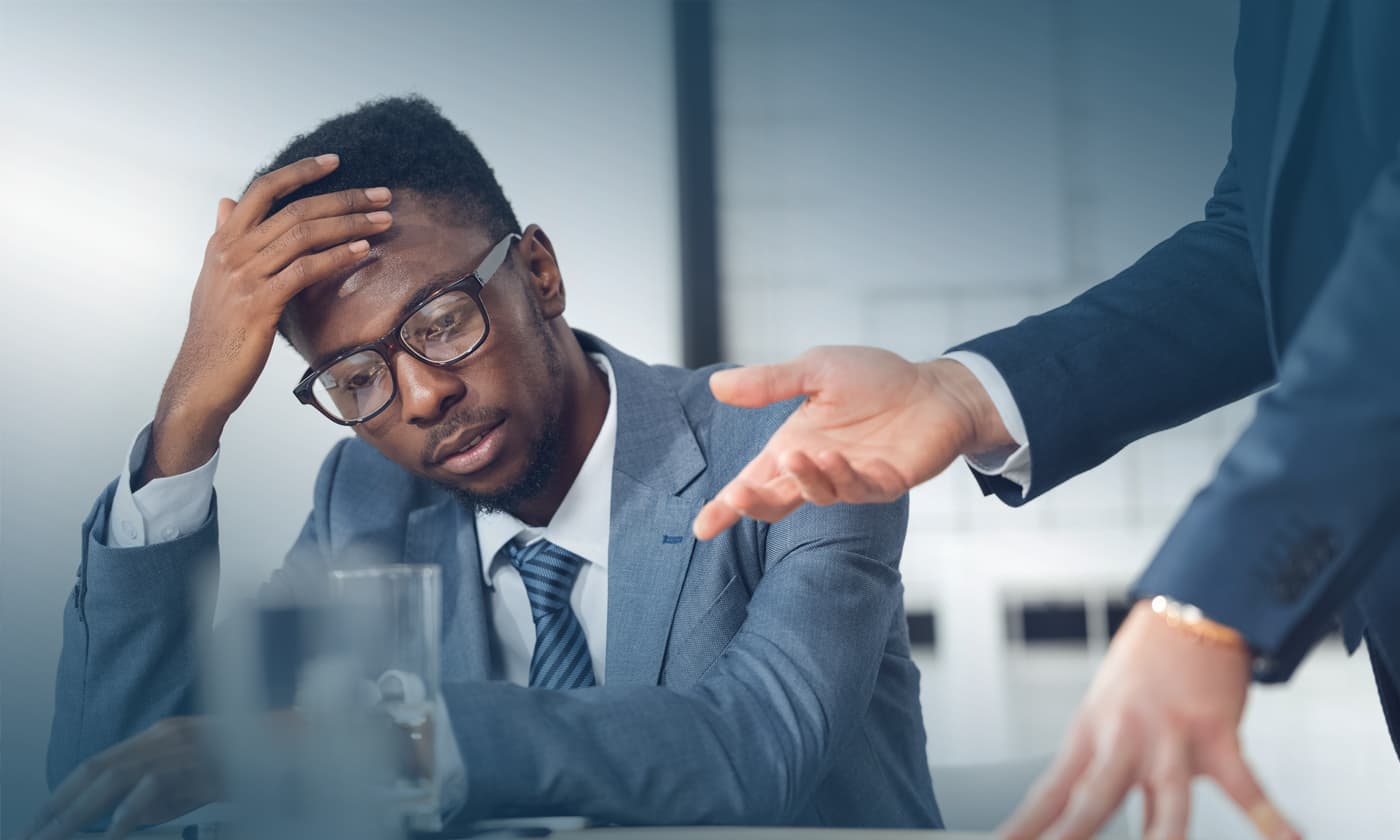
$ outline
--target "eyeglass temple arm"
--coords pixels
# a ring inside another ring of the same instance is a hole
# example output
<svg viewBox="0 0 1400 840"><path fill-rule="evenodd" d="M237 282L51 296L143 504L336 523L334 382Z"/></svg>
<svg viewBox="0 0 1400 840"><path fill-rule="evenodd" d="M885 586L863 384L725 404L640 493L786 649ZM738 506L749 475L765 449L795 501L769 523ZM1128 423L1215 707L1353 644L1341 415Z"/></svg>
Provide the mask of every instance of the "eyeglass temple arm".
<svg viewBox="0 0 1400 840"><path fill-rule="evenodd" d="M495 245L478 267L475 273L480 283L484 286L494 275L508 257L510 248L515 242L522 238L519 234L511 233Z"/></svg>

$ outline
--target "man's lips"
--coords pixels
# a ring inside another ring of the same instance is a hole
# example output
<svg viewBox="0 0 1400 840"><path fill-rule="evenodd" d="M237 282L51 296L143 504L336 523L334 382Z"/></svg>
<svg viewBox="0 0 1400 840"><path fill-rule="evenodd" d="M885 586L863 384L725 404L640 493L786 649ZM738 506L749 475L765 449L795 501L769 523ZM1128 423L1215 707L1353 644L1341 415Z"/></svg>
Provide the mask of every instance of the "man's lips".
<svg viewBox="0 0 1400 840"><path fill-rule="evenodd" d="M467 474L486 466L495 456L501 447L503 435L501 430L505 420L499 420L489 424L476 426L461 431L438 447L433 458L433 465L457 474Z"/></svg>

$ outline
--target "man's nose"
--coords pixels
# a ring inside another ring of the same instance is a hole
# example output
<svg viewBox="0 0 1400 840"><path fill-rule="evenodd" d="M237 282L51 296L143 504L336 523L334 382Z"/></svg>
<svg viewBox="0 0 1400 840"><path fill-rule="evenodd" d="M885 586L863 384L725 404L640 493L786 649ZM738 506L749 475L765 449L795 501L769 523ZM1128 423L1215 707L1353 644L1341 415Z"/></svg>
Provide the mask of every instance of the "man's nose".
<svg viewBox="0 0 1400 840"><path fill-rule="evenodd" d="M422 362L405 352L400 352L395 359L397 382L405 421L416 426L428 426L440 421L451 408L466 395L467 389L465 382L453 369L436 367Z"/></svg>

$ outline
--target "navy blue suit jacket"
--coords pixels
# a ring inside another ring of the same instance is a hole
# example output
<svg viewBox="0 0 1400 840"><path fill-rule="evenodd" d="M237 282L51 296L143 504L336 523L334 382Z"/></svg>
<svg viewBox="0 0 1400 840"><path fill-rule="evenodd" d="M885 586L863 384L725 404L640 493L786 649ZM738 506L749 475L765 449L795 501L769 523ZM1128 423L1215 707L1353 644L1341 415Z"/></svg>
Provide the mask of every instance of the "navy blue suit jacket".
<svg viewBox="0 0 1400 840"><path fill-rule="evenodd" d="M1188 225L1126 270L1064 306L963 345L989 358L1005 377L1025 419L1033 459L1029 499L1102 462L1126 444L1273 384L1260 399L1256 417L1224 460L1214 481L1195 498L1136 587L1139 595L1167 594L1241 630L1256 653L1256 677L1267 682L1287 679L1306 652L1342 618L1352 648L1365 631L1395 730L1393 676L1400 661L1400 310L1400 49L1400 4L1382 0L1244 1L1235 56L1236 95L1231 152L1201 221ZM983 487L1013 505L1022 503L1021 489L1002 479L982 477Z"/></svg>

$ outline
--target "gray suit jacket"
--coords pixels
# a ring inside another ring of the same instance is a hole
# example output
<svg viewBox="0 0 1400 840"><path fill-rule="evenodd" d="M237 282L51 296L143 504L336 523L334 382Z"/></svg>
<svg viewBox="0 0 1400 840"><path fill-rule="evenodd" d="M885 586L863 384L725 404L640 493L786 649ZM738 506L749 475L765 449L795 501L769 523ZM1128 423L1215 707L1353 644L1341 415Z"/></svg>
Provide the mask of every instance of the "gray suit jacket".
<svg viewBox="0 0 1400 840"><path fill-rule="evenodd" d="M606 354L615 370L618 428L612 496L606 685L570 692L531 690L499 681L473 516L441 488L405 473L358 439L338 443L325 462L316 485L314 509L285 563L265 586L264 598L303 597L320 587L329 568L378 562L441 563L444 588L443 692L468 772L466 817L568 812L621 823L726 823L937 827L940 822L927 771L916 667L910 659L898 565L907 519L907 504L804 508L777 526L746 522L708 544L694 541L689 525L700 507L753 456L793 406L746 412L719 405L708 391L708 372L646 365L581 332L585 349ZM85 758L165 717L192 711L197 662L194 589L218 564L216 514L196 533L157 546L121 550L104 545L112 487L107 488L84 526L84 557L66 613L48 770L55 784Z"/></svg>

